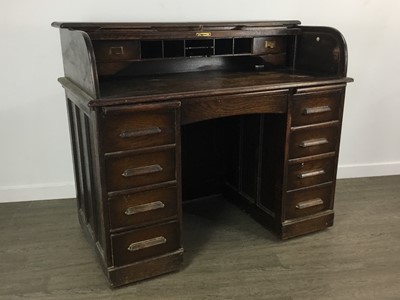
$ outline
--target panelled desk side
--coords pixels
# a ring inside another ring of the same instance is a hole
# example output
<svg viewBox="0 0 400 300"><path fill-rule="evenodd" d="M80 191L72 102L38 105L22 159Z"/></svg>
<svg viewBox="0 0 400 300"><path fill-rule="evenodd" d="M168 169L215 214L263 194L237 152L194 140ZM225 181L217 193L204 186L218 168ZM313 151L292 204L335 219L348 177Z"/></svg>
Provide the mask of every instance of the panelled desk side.
<svg viewBox="0 0 400 300"><path fill-rule="evenodd" d="M283 239L294 237L323 229L333 224L334 195L342 118L346 84L352 80L346 77L347 51L343 37L334 29L322 27L302 27L297 20L283 22L184 24L89 23L53 23L60 28L65 76L59 79L66 92L77 193L79 221L98 257L111 286L119 286L179 269L182 261L182 201L220 193L244 208ZM191 53L191 57L165 57ZM244 53L233 53L235 47ZM196 57L198 49L205 52ZM150 55L161 55L145 60ZM156 45L162 45L160 54ZM204 159L200 165L196 158Z"/></svg>

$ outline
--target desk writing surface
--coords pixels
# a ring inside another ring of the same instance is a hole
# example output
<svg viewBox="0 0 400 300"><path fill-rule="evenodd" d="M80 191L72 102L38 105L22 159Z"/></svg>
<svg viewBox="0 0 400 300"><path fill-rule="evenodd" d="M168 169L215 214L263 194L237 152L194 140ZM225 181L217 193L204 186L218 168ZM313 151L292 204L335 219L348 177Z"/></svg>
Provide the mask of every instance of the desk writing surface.
<svg viewBox="0 0 400 300"><path fill-rule="evenodd" d="M171 99L178 99L187 97L202 96L207 96L217 94L225 94L240 89L241 92L249 92L266 90L281 89L319 84L329 84L342 83L347 81L347 79L331 76L323 77L290 72L288 71L265 71L231 72L212 71L208 72L199 72L183 73L121 78L115 79L103 79L101 85L101 99L108 100L123 98L133 98L139 101ZM91 102L93 106L98 106L107 105L103 100Z"/></svg>

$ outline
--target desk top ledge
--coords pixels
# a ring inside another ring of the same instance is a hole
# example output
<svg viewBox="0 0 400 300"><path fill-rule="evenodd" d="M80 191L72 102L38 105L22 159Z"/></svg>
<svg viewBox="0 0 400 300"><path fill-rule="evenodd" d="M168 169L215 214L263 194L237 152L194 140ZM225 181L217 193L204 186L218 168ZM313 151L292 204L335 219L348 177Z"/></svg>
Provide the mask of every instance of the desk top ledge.
<svg viewBox="0 0 400 300"><path fill-rule="evenodd" d="M345 84L353 81L353 79L348 77L338 77L334 76L326 77L317 77L309 75L293 74L283 72L249 73L229 74L217 72L212 72L214 76L204 76L203 74L191 73L176 74L170 77L166 76L138 78L126 78L122 80L103 82L101 86L101 97L96 99L86 96L88 107L99 107L140 103L173 100L179 100L202 97L227 95L241 93L253 93L283 90L289 91L289 89L297 88L314 87L326 85L336 85ZM71 91L79 89L74 83L67 78L64 77L59 79L64 88ZM79 93L84 94L83 90Z"/></svg>
<svg viewBox="0 0 400 300"><path fill-rule="evenodd" d="M157 75L138 77L131 77L106 80L102 80L100 84L100 92L102 101L111 100L115 100L119 98L141 100L153 99L163 100L167 97L178 99L197 97L202 97L212 95L220 95L232 93L269 91L274 90L295 88L307 86L341 83L348 82L349 78L343 78L335 76L315 76L307 74L295 73L286 71L252 72L229 72L210 71L206 72L197 72Z"/></svg>
<svg viewBox="0 0 400 300"><path fill-rule="evenodd" d="M91 22L54 22L50 25L57 28L65 28L78 30L91 31L124 29L127 30L164 30L180 28L196 28L200 29L215 28L223 30L231 29L232 30L238 29L245 30L257 29L271 27L294 27L299 25L302 23L297 20L284 20L280 21L260 21L238 22L200 22L164 23L144 23L116 22Z"/></svg>

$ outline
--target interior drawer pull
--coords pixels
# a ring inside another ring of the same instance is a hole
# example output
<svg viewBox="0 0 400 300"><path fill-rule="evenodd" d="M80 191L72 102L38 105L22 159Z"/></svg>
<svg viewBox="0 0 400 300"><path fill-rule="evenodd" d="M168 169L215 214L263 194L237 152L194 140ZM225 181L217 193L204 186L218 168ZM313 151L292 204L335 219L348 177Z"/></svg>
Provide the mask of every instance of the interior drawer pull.
<svg viewBox="0 0 400 300"><path fill-rule="evenodd" d="M161 129L158 127L149 127L151 128L137 129L133 130L129 130L121 132L119 136L122 138L140 137L143 136L161 133Z"/></svg>
<svg viewBox="0 0 400 300"><path fill-rule="evenodd" d="M317 146L329 143L329 141L325 138L321 138L319 139L315 139L304 141L299 144L300 147L305 148L310 147Z"/></svg>
<svg viewBox="0 0 400 300"><path fill-rule="evenodd" d="M132 252L137 251L142 249L151 247L156 246L161 244L165 244L167 241L167 239L165 237L161 236L154 238L130 244L130 245L127 250Z"/></svg>
<svg viewBox="0 0 400 300"><path fill-rule="evenodd" d="M318 106L320 107L315 107L305 108L303 112L303 115L307 115L314 114L322 113L331 111L331 108L328 106Z"/></svg>
<svg viewBox="0 0 400 300"><path fill-rule="evenodd" d="M296 206L297 209L304 209L316 206L321 205L323 204L323 200L320 198L315 198L317 199L306 200L308 201L299 202Z"/></svg>
<svg viewBox="0 0 400 300"><path fill-rule="evenodd" d="M126 169L122 174L122 176L127 177L129 177L141 175L154 173L161 172L163 169L160 165L156 164L157 165L153 165L141 167Z"/></svg>
<svg viewBox="0 0 400 300"><path fill-rule="evenodd" d="M133 215L139 213L150 211L163 208L165 207L165 204L163 202L159 201L155 201L150 203L129 207L126 209L125 214L129 216L129 215Z"/></svg>
<svg viewBox="0 0 400 300"><path fill-rule="evenodd" d="M322 169L318 169L320 170L315 170L307 172L304 172L297 175L298 178L301 179L317 176L325 174L325 171Z"/></svg>

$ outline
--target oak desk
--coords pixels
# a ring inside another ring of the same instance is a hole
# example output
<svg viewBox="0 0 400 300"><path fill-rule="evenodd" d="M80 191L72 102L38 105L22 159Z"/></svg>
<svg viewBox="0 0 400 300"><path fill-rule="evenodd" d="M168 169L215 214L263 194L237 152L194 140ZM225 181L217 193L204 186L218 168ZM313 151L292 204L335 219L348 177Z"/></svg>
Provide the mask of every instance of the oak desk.
<svg viewBox="0 0 400 300"><path fill-rule="evenodd" d="M245 208L259 221L265 224L279 236L285 239L320 230L332 225L334 216L333 205L345 87L352 80L346 77L347 51L344 39L337 30L325 27L304 27L297 21L273 21L267 22L208 23L52 23L60 29L65 76L58 80L65 87L75 170L79 219L88 239L93 245L111 285L118 286L179 269L182 259L182 201L221 194Z"/></svg>

